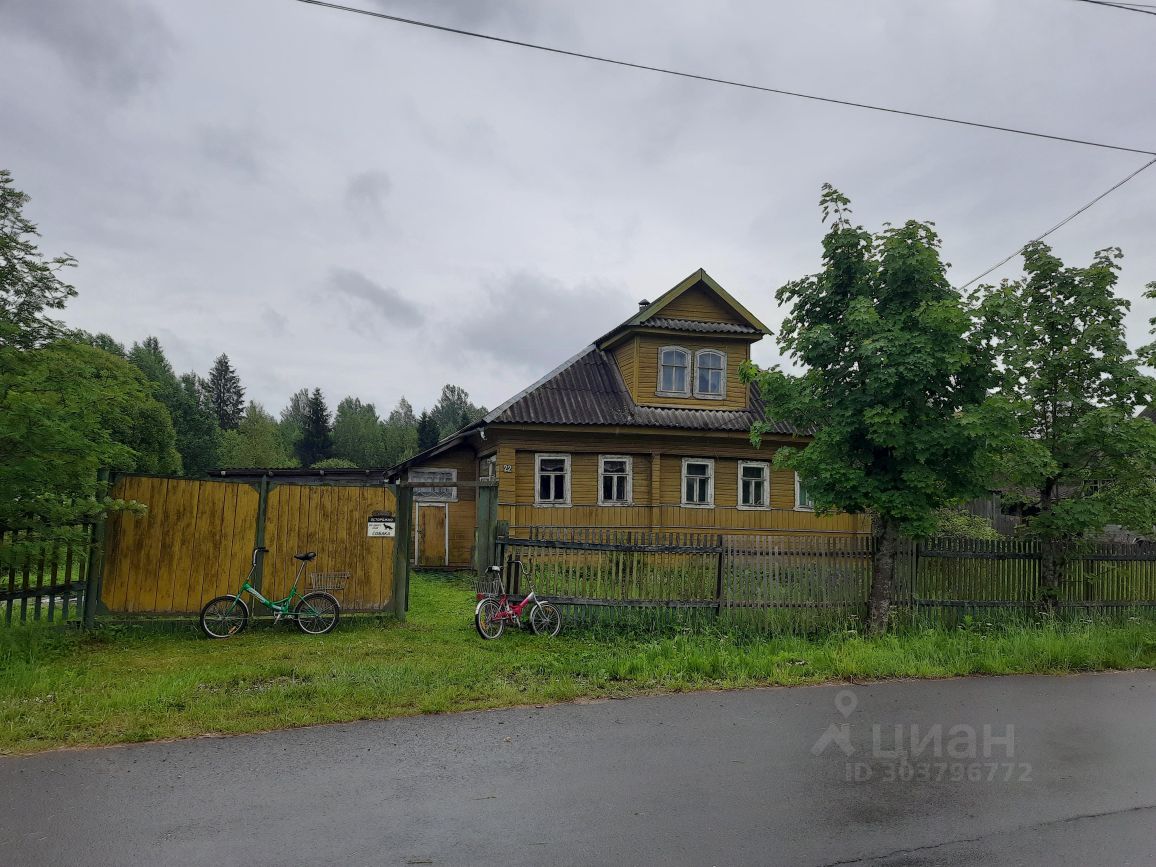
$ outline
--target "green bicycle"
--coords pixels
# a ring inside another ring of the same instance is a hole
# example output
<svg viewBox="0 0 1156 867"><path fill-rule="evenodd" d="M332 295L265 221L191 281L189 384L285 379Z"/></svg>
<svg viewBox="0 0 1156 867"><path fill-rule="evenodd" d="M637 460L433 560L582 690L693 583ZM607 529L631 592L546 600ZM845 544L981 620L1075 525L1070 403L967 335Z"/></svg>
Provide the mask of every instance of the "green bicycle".
<svg viewBox="0 0 1156 867"><path fill-rule="evenodd" d="M318 556L313 552L293 555L300 563L288 596L276 601L265 598L250 582L258 563L258 557L268 552L267 547L258 547L253 550L252 566L241 588L236 594L219 596L209 601L201 610L200 625L207 636L216 639L232 637L246 628L250 617L249 605L241 597L246 592L272 611L275 623L284 618L294 620L303 632L314 635L326 634L336 627L340 618L340 603L331 593L314 591L302 595L296 589L306 565Z"/></svg>

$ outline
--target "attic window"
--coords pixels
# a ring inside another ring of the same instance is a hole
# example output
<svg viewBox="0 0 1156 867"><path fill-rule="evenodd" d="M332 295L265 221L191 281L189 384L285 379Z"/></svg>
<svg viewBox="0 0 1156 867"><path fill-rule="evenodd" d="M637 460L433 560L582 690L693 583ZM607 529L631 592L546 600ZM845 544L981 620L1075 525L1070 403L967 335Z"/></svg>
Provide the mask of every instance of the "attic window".
<svg viewBox="0 0 1156 867"><path fill-rule="evenodd" d="M680 396L688 396L690 392L688 375L690 363L690 352L682 347L664 347L659 350L659 379L657 393L661 395Z"/></svg>
<svg viewBox="0 0 1156 867"><path fill-rule="evenodd" d="M726 355L720 351L707 349L698 351L696 355L695 374L695 386L694 393L696 397L711 398L725 398L726 372Z"/></svg>

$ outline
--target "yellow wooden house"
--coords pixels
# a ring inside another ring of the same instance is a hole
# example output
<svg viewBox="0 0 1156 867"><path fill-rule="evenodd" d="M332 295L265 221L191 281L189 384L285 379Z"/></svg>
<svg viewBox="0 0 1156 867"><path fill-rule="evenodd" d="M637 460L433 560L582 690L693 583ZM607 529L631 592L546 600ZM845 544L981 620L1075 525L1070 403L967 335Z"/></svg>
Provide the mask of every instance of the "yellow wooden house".
<svg viewBox="0 0 1156 867"><path fill-rule="evenodd" d="M765 417L756 391L740 382L739 366L750 358L751 346L770 331L701 268L653 302L641 302L635 314L471 425L388 471L389 480L430 481L430 487L415 490L416 562L424 566L468 566L473 559L476 489L438 486L437 482L498 479L498 519L508 522L514 533L536 526L707 531L736 534L767 533L865 533L866 523L850 515L816 516L803 486L793 472L773 469L770 463L777 447L806 442L806 435L785 424L775 424L759 450L749 443L750 424Z"/></svg>

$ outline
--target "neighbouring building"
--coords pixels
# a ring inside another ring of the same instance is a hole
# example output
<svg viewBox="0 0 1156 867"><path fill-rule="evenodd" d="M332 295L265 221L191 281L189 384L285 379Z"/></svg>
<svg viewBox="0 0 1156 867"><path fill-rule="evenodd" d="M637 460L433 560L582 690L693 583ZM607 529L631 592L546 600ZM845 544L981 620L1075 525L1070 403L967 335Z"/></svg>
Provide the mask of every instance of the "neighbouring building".
<svg viewBox="0 0 1156 867"><path fill-rule="evenodd" d="M421 566L468 566L473 559L475 490L436 486L439 481L497 478L499 517L515 530L541 525L649 530L717 531L721 533L849 534L868 531L865 519L848 515L817 516L803 486L793 472L773 469L770 462L778 447L806 442L806 437L785 424L775 424L759 450L748 441L751 422L765 419L757 391L740 382L739 368L768 329L701 269L652 302L642 302L635 314L475 423L388 471L389 480L430 481L415 493L416 560Z"/></svg>

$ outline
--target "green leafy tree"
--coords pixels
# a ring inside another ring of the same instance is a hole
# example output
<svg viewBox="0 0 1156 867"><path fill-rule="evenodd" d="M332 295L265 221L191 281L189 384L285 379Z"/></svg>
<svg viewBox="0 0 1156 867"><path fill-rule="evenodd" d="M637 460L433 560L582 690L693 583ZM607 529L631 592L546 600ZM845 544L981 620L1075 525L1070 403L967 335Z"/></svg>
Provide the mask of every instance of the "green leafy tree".
<svg viewBox="0 0 1156 867"><path fill-rule="evenodd" d="M1055 599L1060 578L1060 547L1057 543L1098 534L1106 524L1116 524L1150 534L1156 522L1156 425L1134 415L1135 405L1148 403L1156 392L1156 381L1140 371L1141 360L1125 343L1124 320L1130 304L1115 295L1121 252L1115 248L1100 250L1087 267L1067 267L1046 244L1037 242L1024 247L1024 278L980 289L981 333L1000 365L999 391L1011 407L1021 438L1001 455L997 470L1005 502L1017 503L1025 515L1024 533L1042 541L1041 582L1047 599Z"/></svg>
<svg viewBox="0 0 1156 867"><path fill-rule="evenodd" d="M206 381L206 389L209 400L217 419L219 427L223 430L235 430L240 423L244 407L244 390L237 372L232 366L226 354L222 353L215 361Z"/></svg>
<svg viewBox="0 0 1156 867"><path fill-rule="evenodd" d="M281 412L279 425L282 437L286 447L293 453L297 453L298 444L308 423L310 394L308 388L302 388L293 394Z"/></svg>
<svg viewBox="0 0 1156 867"><path fill-rule="evenodd" d="M383 466L384 457L384 428L372 403L363 403L355 397L346 397L338 405L333 424L333 457L349 461L354 466L366 468Z"/></svg>
<svg viewBox="0 0 1156 867"><path fill-rule="evenodd" d="M127 358L127 352L124 345L108 334L103 332L92 334L82 331L78 331L73 334L74 340L90 345L121 358Z"/></svg>
<svg viewBox="0 0 1156 867"><path fill-rule="evenodd" d="M972 539L977 540L994 541L1003 538L987 519L979 515L972 514L959 507L943 507L936 512L936 525L932 534L937 538Z"/></svg>
<svg viewBox="0 0 1156 867"><path fill-rule="evenodd" d="M154 396L168 409L176 435L176 446L180 456L184 474L191 477L200 477L220 465L222 441L221 432L202 379L191 372L177 377L158 339L151 336L132 346L128 353L128 360L138 368L153 385Z"/></svg>
<svg viewBox="0 0 1156 867"><path fill-rule="evenodd" d="M418 439L417 433L418 421L414 413L412 406L406 398L402 397L383 425L383 452L382 465L388 467L392 466L416 454Z"/></svg>
<svg viewBox="0 0 1156 867"><path fill-rule="evenodd" d="M983 408L991 378L991 362L969 338L971 313L948 283L939 253L939 239L931 224L910 221L873 235L850 221L849 199L827 184L820 199L824 220L834 217L823 243L823 270L779 288L776 299L792 306L778 338L782 350L806 369L798 376L745 364L743 377L758 384L769 417L815 433L806 447L779 449L774 464L795 470L804 480L818 510L871 514L875 539L868 619L869 629L876 634L886 630L900 533L924 536L935 529L938 508L983 492L989 468L981 460L989 447L993 422ZM760 422L751 431L756 446L771 428Z"/></svg>
<svg viewBox="0 0 1156 867"><path fill-rule="evenodd" d="M348 469L357 468L356 464L344 458L332 457L317 462L312 465L312 469Z"/></svg>
<svg viewBox="0 0 1156 867"><path fill-rule="evenodd" d="M23 209L29 200L28 196L14 187L11 173L0 169L0 346L29 350L60 336L63 332L59 322L49 317L45 311L61 310L77 290L60 279L58 272L77 263L71 256L63 255L48 259L40 252L37 242L39 235L37 227L23 215Z"/></svg>
<svg viewBox="0 0 1156 867"><path fill-rule="evenodd" d="M419 452L423 451L436 445L440 438L439 428L436 422L429 412L423 411L418 419L417 428L417 448Z"/></svg>
<svg viewBox="0 0 1156 867"><path fill-rule="evenodd" d="M278 423L259 403L250 401L236 430L224 431L220 466L239 468L287 468L297 466L297 462L284 441Z"/></svg>
<svg viewBox="0 0 1156 867"><path fill-rule="evenodd" d="M61 268L74 264L69 256L46 259L38 249L36 228L22 215L28 197L13 188L10 173L0 171L0 492L0 528L20 533L0 537L0 566L12 566L45 552L49 546L83 539L78 523L92 520L106 511L132 505L110 501L98 474L101 469L170 472L180 469L171 422L165 409L154 400L142 375L122 358L82 341L62 338L64 329L45 312L60 309L76 292L56 275Z"/></svg>
<svg viewBox="0 0 1156 867"><path fill-rule="evenodd" d="M315 464L332 456L332 426L330 413L320 389L316 387L309 395L307 406L307 414L300 438L296 447L296 455L302 466L311 467Z"/></svg>
<svg viewBox="0 0 1156 867"><path fill-rule="evenodd" d="M440 439L448 436L485 415L487 409L473 405L467 391L462 387L451 384L443 385L438 401L429 413L438 428Z"/></svg>
<svg viewBox="0 0 1156 867"><path fill-rule="evenodd" d="M0 491L0 527L26 532L20 544L0 546L0 561L10 564L42 545L75 541L74 523L91 520L106 509L125 506L106 499L104 487L98 480L98 470L140 471L170 474L181 470L174 432L166 409L153 398L149 385L138 371L122 359L85 344L61 340L30 351L0 350Z"/></svg>

